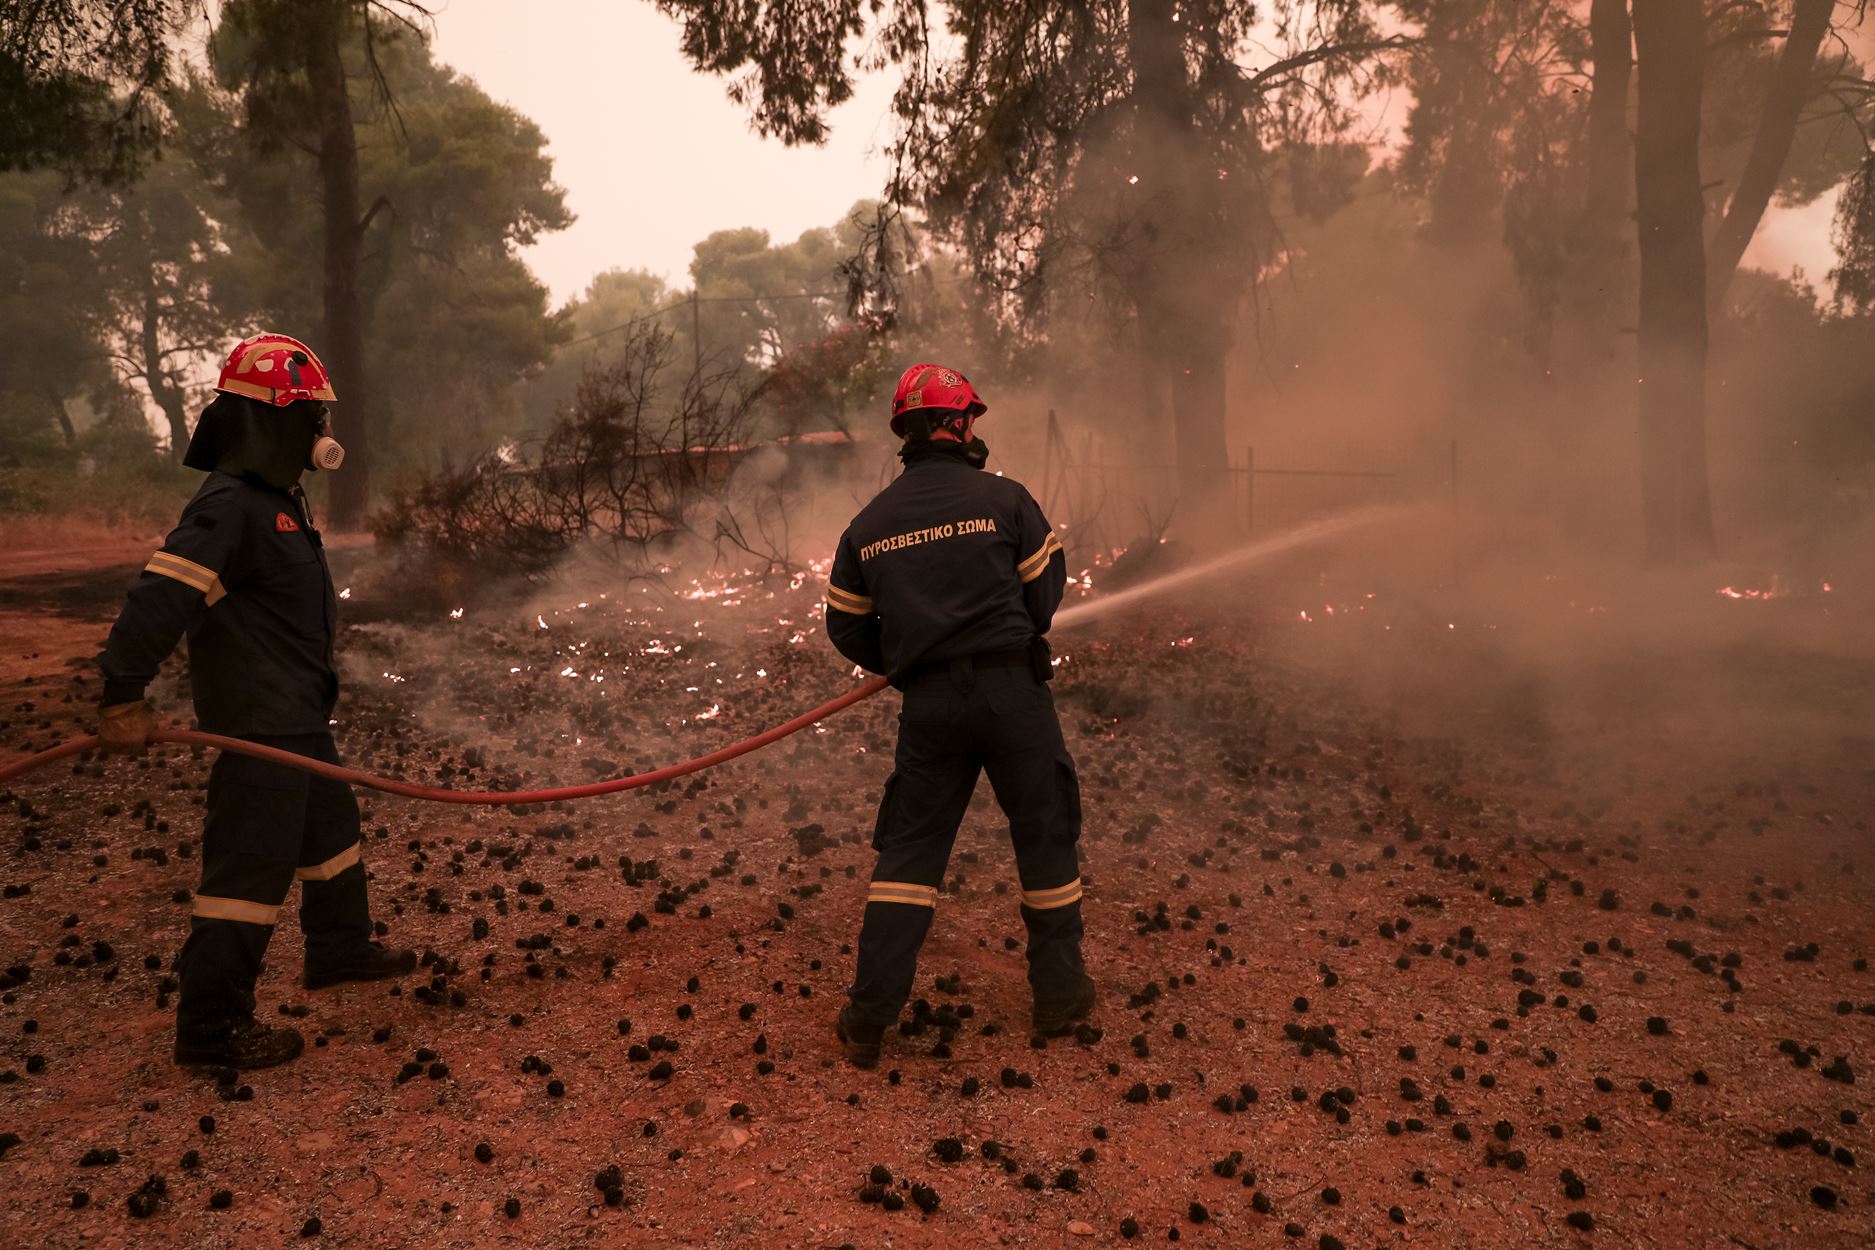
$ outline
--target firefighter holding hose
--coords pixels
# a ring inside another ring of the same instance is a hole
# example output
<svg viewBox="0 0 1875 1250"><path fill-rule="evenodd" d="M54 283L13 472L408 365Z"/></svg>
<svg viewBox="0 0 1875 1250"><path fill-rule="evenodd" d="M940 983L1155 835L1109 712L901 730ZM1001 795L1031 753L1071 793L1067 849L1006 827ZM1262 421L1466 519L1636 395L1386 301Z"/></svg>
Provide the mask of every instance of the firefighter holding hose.
<svg viewBox="0 0 1875 1250"><path fill-rule="evenodd" d="M221 369L213 402L202 413L183 463L210 474L132 587L99 659L104 681L98 734L107 753L142 754L158 725L143 692L182 636L187 635L193 704L202 729L337 764L329 722L339 686L334 660L336 599L324 550L299 480L305 469L337 469L343 458L324 406L336 398L323 365L305 344L280 334L259 334L238 344ZM181 957L175 1062L252 1069L288 1062L304 1048L299 1032L255 1019L254 988L279 914L296 877L301 883L306 989L400 976L415 968L415 953L374 942L361 855L359 808L349 786L278 764L226 752L216 759L208 782L201 881Z"/></svg>
<svg viewBox="0 0 1875 1250"><path fill-rule="evenodd" d="M1081 884L1076 853L1081 818L1078 782L1047 685L1053 670L1045 637L1066 584L1066 556L1038 505L1023 485L983 470L988 452L973 427L987 407L963 374L937 364L915 364L901 376L893 400L891 429L900 439L904 472L855 517L838 544L826 595L828 632L837 650L860 667L885 676L904 694L895 759L877 815L873 844L878 853L861 930L855 979L835 1027L849 1062L865 1068L877 1062L885 1029L895 1022L912 989L917 957L932 924L953 842L980 774L985 771L1009 825L1017 861L1035 1029L1047 1035L1064 1031L1092 1011L1096 991L1082 960Z"/></svg>

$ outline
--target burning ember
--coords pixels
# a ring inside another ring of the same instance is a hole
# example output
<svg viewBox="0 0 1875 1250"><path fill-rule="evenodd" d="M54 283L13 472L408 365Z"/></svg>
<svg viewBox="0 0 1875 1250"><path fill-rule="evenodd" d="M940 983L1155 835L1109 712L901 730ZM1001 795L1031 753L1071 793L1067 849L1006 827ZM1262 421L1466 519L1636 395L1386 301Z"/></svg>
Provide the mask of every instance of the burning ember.
<svg viewBox="0 0 1875 1250"><path fill-rule="evenodd" d="M1770 587L1763 589L1726 585L1715 591L1719 597L1735 601L1752 601L1757 602L1781 599L1806 597L1810 592L1803 588L1793 585L1791 581L1781 575L1772 575ZM1825 579L1817 583L1816 594L1827 594L1833 591L1833 584Z"/></svg>

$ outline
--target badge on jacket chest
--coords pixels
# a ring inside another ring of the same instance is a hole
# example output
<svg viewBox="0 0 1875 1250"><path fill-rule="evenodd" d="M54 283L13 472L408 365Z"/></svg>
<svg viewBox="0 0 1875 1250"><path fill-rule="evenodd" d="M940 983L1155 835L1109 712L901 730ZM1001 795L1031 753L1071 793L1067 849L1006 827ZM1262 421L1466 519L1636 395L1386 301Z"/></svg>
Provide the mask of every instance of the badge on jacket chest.
<svg viewBox="0 0 1875 1250"><path fill-rule="evenodd" d="M298 532L300 527L294 519L282 510L277 514L275 523L276 531L281 533Z"/></svg>

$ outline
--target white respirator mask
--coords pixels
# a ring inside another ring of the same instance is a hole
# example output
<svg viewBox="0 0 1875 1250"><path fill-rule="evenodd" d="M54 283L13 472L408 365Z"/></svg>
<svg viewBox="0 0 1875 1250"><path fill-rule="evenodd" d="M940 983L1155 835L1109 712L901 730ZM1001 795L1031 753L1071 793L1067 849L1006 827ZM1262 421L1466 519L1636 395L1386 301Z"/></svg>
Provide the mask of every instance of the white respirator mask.
<svg viewBox="0 0 1875 1250"><path fill-rule="evenodd" d="M315 471L333 471L340 468L345 458L345 448L332 436L329 413L322 407L316 428L317 436L310 452L308 462L310 468Z"/></svg>
<svg viewBox="0 0 1875 1250"><path fill-rule="evenodd" d="M316 440L312 448L309 459L309 467L316 471L332 471L340 468L345 458L345 450L339 442L328 434L321 434Z"/></svg>

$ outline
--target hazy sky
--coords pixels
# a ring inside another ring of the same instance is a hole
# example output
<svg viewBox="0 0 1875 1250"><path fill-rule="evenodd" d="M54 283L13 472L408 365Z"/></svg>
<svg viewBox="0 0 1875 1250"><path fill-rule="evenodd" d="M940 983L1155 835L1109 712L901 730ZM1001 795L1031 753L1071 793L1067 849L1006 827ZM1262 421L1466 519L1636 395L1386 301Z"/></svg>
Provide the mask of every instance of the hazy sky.
<svg viewBox="0 0 1875 1250"><path fill-rule="evenodd" d="M746 226L765 227L776 241L791 241L806 229L834 224L857 199L877 194L885 176L878 152L890 138L890 78L872 77L832 116L833 136L822 148L792 148L754 135L742 107L728 100L723 78L695 73L679 50L679 26L639 0L442 0L434 23L436 55L542 126L576 223L529 248L525 258L559 303L579 293L596 273L612 267L643 267L687 286L692 245L713 230Z"/></svg>
<svg viewBox="0 0 1875 1250"><path fill-rule="evenodd" d="M879 152L890 138L890 76L864 78L855 97L832 115L832 137L822 148L791 148L753 134L743 108L728 100L723 79L693 72L679 49L679 28L645 0L440 0L434 25L437 56L542 126L576 223L525 251L526 260L549 287L556 305L580 293L594 275L610 267L643 267L686 287L692 245L714 229L761 226L777 241L790 241L805 229L833 224L855 200L876 194L885 176ZM1770 212L1745 262L1782 272L1800 264L1819 283L1834 260L1827 237L1834 196L1799 212Z"/></svg>

